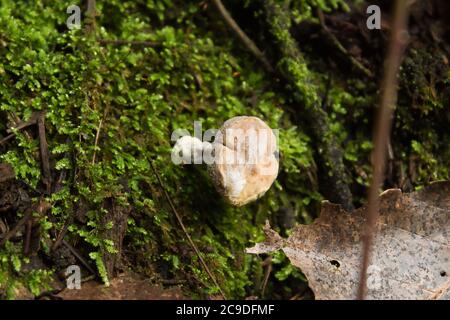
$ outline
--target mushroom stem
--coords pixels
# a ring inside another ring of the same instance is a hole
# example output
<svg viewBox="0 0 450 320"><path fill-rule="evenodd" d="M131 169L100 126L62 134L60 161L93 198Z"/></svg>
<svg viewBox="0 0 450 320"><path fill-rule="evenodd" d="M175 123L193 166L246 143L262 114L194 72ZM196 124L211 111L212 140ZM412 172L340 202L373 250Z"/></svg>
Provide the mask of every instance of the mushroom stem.
<svg viewBox="0 0 450 320"><path fill-rule="evenodd" d="M181 158L181 164L201 164L203 157L203 151L208 151L212 149L211 143L207 142L203 142L199 139L195 137L187 136L183 136L182 138L178 139L174 147L172 152L174 156Z"/></svg>

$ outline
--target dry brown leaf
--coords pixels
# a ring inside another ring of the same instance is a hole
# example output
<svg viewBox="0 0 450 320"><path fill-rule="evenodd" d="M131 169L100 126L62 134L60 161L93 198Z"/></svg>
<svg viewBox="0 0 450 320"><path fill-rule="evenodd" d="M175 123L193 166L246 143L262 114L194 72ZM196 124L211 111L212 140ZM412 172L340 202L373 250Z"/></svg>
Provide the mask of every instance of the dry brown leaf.
<svg viewBox="0 0 450 320"><path fill-rule="evenodd" d="M404 195L399 189L390 189L380 194L380 214L371 265L368 271L368 299L450 299L450 182L436 182L420 191ZM354 299L356 295L362 250L362 240L361 233L365 221L366 207L359 208L351 213L345 212L339 205L323 202L320 216L312 225L300 225L294 228L292 235L287 239L283 239L266 225L265 230L267 237L266 241L248 249L248 253L259 254L272 252L282 249L293 264L305 274L317 299Z"/></svg>

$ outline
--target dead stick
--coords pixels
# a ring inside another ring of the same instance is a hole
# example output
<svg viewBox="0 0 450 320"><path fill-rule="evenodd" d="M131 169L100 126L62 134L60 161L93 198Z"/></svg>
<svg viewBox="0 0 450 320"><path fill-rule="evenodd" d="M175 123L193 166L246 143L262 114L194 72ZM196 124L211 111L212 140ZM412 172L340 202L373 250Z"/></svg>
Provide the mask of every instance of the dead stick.
<svg viewBox="0 0 450 320"><path fill-rule="evenodd" d="M368 77L372 79L373 75L372 72L368 69L361 63L355 58L348 53L348 52L338 39L329 29L325 22L325 18L324 14L322 10L318 9L317 11L321 27L323 31L328 38L331 43L342 55L348 59L350 63L354 66L354 68Z"/></svg>
<svg viewBox="0 0 450 320"><path fill-rule="evenodd" d="M0 242L0 247L2 247L9 239L15 235L18 231L32 216L35 211L36 211L41 214L42 214L50 208L50 204L42 199L40 199L38 204L36 207L36 204L30 207L26 210L25 214L16 224L3 238Z"/></svg>
<svg viewBox="0 0 450 320"><path fill-rule="evenodd" d="M392 125L392 117L397 100L398 72L402 61L403 53L407 43L407 31L408 11L407 0L397 0L395 6L393 25L391 33L388 53L385 61L380 104L378 113L374 129L374 143L373 176L370 188L368 194L368 205L366 221L363 232L363 250L357 299L365 299L367 292L367 269L370 263L371 256L377 222L379 215L379 189L383 181L387 151L387 147Z"/></svg>
<svg viewBox="0 0 450 320"><path fill-rule="evenodd" d="M96 151L98 144L100 133L101 128L102 128L103 119L100 119L98 127L96 133L94 144L94 149L93 153L92 164L95 164L96 156Z"/></svg>
<svg viewBox="0 0 450 320"><path fill-rule="evenodd" d="M263 264L266 268L263 283L261 287L261 297L264 297L265 292L268 282L270 275L272 271L272 257L269 256L264 262Z"/></svg>
<svg viewBox="0 0 450 320"><path fill-rule="evenodd" d="M103 45L125 45L138 46L155 47L159 47L164 45L162 43L147 41L142 41L122 40L102 39L98 39L98 42Z"/></svg>
<svg viewBox="0 0 450 320"><path fill-rule="evenodd" d="M35 125L38 117L39 117L40 113L41 112L34 112L29 120L24 122L23 121L19 123L13 128L9 128L7 131L8 133L12 132L12 134L14 130L21 130L33 125Z"/></svg>
<svg viewBox="0 0 450 320"><path fill-rule="evenodd" d="M172 200L164 186L162 180L152 162L150 160L150 164L158 181L160 186L164 193L166 198L169 203L171 208L177 219L189 243L195 252L208 275L210 277L214 284L218 289L223 299L227 299L226 298L223 292L216 279L212 273L209 269L200 252L190 236L183 222L181 217L175 207Z"/></svg>
<svg viewBox="0 0 450 320"><path fill-rule="evenodd" d="M263 53L256 45L245 33L239 26L222 3L221 0L213 0L213 2L222 16L224 20L228 25L235 33L239 37L243 43L264 66L270 73L274 72L274 70L270 63Z"/></svg>
<svg viewBox="0 0 450 320"><path fill-rule="evenodd" d="M51 248L51 251L55 251L59 246L64 238L68 230L69 226L73 219L71 218L67 220L64 224L62 229L61 230L57 235L55 240Z"/></svg>
<svg viewBox="0 0 450 320"><path fill-rule="evenodd" d="M33 114L29 120L25 122L20 121L20 119L15 115L13 116L14 120L15 123L16 121L16 126L11 128L7 129L7 133L13 132L12 133L8 135L1 140L0 141L0 145L1 145L12 139L12 138L16 136L16 133L13 131L17 131L25 129L29 127L30 126L35 125L37 121L38 113L33 113ZM30 138L31 140L31 137L27 137Z"/></svg>
<svg viewBox="0 0 450 320"><path fill-rule="evenodd" d="M92 274L96 275L96 273L94 270L81 255L82 254L79 254L77 250L74 248L68 243L63 239L62 242L62 244L66 246L69 250Z"/></svg>
<svg viewBox="0 0 450 320"><path fill-rule="evenodd" d="M31 238L33 223L33 219L28 219L25 227L26 233L24 245L24 255L27 256L29 255Z"/></svg>
<svg viewBox="0 0 450 320"><path fill-rule="evenodd" d="M45 117L45 113L41 113L37 120L38 126L39 137L40 145L40 151L42 171L42 181L44 185L46 193L49 194L51 193L51 177L49 159L48 142L47 144L46 136L44 119Z"/></svg>
<svg viewBox="0 0 450 320"><path fill-rule="evenodd" d="M10 140L14 137L15 137L15 136L14 132L13 134L10 134L2 139L1 141L0 139L0 146Z"/></svg>
<svg viewBox="0 0 450 320"><path fill-rule="evenodd" d="M30 207L26 212L25 214L10 231L6 234L0 242L0 247L2 247L9 239L15 235L18 231L31 217L33 213L33 211Z"/></svg>
<svg viewBox="0 0 450 320"><path fill-rule="evenodd" d="M86 33L89 35L92 34L96 27L96 14L97 16L96 7L96 0L87 0L87 12L86 17L87 15Z"/></svg>

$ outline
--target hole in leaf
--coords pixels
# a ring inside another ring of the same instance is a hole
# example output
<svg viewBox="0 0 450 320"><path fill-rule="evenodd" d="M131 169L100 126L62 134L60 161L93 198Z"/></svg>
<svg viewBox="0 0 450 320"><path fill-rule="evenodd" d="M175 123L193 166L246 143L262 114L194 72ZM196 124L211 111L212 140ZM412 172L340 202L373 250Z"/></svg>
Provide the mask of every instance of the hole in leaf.
<svg viewBox="0 0 450 320"><path fill-rule="evenodd" d="M441 277L444 277L448 274L444 271L441 271L440 273Z"/></svg>
<svg viewBox="0 0 450 320"><path fill-rule="evenodd" d="M340 267L340 263L336 260L331 260L330 263L336 267L339 268Z"/></svg>

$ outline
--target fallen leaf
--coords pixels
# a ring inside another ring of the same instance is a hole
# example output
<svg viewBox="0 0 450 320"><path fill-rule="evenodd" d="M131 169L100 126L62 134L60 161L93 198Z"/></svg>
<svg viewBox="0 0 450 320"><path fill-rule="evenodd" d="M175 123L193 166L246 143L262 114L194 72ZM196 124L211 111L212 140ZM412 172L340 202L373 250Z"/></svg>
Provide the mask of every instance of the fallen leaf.
<svg viewBox="0 0 450 320"><path fill-rule="evenodd" d="M377 224L375 240L371 263L368 269L368 290L367 299L450 299L450 182L436 182L420 191L404 195L399 189L390 189L380 194L380 217ZM301 269L308 279L309 285L314 292L316 299L355 299L357 291L362 251L362 232L365 221L366 206L348 213L338 205L324 202L318 219L312 225L297 225L288 239L283 239L266 224L265 231L268 236L265 242L248 249L248 253L259 254L272 252L282 249L293 265Z"/></svg>

